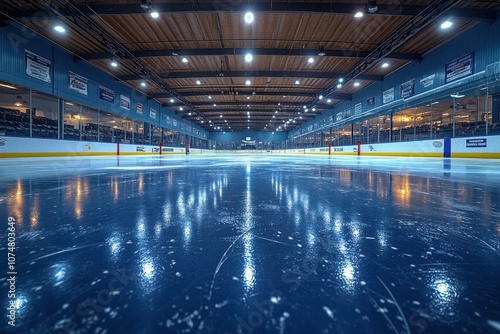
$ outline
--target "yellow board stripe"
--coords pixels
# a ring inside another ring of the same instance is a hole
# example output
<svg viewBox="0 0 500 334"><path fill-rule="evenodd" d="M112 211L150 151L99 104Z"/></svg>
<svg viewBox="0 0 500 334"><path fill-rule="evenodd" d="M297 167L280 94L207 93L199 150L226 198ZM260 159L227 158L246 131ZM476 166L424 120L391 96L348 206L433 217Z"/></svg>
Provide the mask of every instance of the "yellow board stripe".
<svg viewBox="0 0 500 334"><path fill-rule="evenodd" d="M117 156L116 152L19 152L14 153L0 153L0 158L25 158L48 157L81 157L104 156ZM120 152L120 156L148 155L153 155L157 156L160 153L134 152ZM184 154L183 152L163 152L163 155Z"/></svg>
<svg viewBox="0 0 500 334"><path fill-rule="evenodd" d="M99 156L116 156L116 152L17 152L15 153L0 153L0 158L21 158L42 157L76 157Z"/></svg>
<svg viewBox="0 0 500 334"><path fill-rule="evenodd" d="M428 157L443 158L443 153L423 152L367 152L365 153L361 152L361 156L378 156L399 157Z"/></svg>
<svg viewBox="0 0 500 334"><path fill-rule="evenodd" d="M0 158L25 158L48 157L81 157L104 156L117 156L116 152L13 152L11 153L0 153ZM362 151L361 156L402 157L426 157L443 158L443 153L408 152L369 152L363 153ZM485 152L487 153L451 153L451 158L467 158L490 159L500 159L500 152L491 153ZM139 152L120 152L120 156L149 155L159 155L159 153ZM349 156L356 156L358 152L331 152L332 156L342 155ZM185 154L185 152L163 152L162 155L178 155ZM313 155L328 155L328 152L306 152L305 154ZM301 152L280 152L278 153L268 153L271 154L304 154ZM190 152L190 154L218 154L211 152ZM260 152L256 154L261 154Z"/></svg>

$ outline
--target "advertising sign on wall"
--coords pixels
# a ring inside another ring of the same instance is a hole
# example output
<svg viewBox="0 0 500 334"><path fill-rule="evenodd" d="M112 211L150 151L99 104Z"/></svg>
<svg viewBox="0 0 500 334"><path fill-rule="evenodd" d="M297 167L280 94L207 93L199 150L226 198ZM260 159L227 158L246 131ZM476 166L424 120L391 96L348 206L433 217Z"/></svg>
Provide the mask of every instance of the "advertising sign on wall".
<svg viewBox="0 0 500 334"><path fill-rule="evenodd" d="M127 110L130 110L130 98L122 95L120 95L120 107Z"/></svg>
<svg viewBox="0 0 500 334"><path fill-rule="evenodd" d="M51 83L51 61L46 59L31 52L25 49L26 67L26 74L29 76L45 82L47 83Z"/></svg>
<svg viewBox="0 0 500 334"><path fill-rule="evenodd" d="M434 83L435 74L432 74L432 75L425 77L420 80L420 82L423 86L425 88L433 85Z"/></svg>
<svg viewBox="0 0 500 334"><path fill-rule="evenodd" d="M68 73L69 81L68 88L76 91L84 95L88 95L88 79L68 70Z"/></svg>
<svg viewBox="0 0 500 334"><path fill-rule="evenodd" d="M413 79L401 84L401 98L405 99L414 95L415 89L415 80Z"/></svg>
<svg viewBox="0 0 500 334"><path fill-rule="evenodd" d="M368 99L367 100L367 106L370 107L374 107L375 105L375 96L372 97Z"/></svg>
<svg viewBox="0 0 500 334"><path fill-rule="evenodd" d="M395 97L395 91L394 87L391 88L383 92L383 104L385 104L394 101Z"/></svg>
<svg viewBox="0 0 500 334"><path fill-rule="evenodd" d="M111 90L103 86L99 86L99 99L103 101L108 101L106 102L114 103L114 91Z"/></svg>
<svg viewBox="0 0 500 334"><path fill-rule="evenodd" d="M156 119L156 110L152 108L150 108L150 118L155 119Z"/></svg>
<svg viewBox="0 0 500 334"><path fill-rule="evenodd" d="M356 114L360 114L362 111L362 103L357 103L356 105L355 103L354 109L354 113Z"/></svg>
<svg viewBox="0 0 500 334"><path fill-rule="evenodd" d="M138 114L142 115L143 113L143 108L142 104L138 103L137 106L137 114Z"/></svg>
<svg viewBox="0 0 500 334"><path fill-rule="evenodd" d="M469 54L465 55L450 62L446 64L445 69L445 83L449 83L460 79L468 76L474 74L474 51Z"/></svg>

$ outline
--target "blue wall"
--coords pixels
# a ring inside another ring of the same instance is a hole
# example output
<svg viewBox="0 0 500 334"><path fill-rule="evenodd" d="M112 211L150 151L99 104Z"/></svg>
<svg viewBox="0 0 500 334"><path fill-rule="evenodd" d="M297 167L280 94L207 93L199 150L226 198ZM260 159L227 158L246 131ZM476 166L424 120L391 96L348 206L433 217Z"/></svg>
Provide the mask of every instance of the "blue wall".
<svg viewBox="0 0 500 334"><path fill-rule="evenodd" d="M401 84L415 78L415 95L435 88L445 84L445 65L449 62L474 51L474 74L485 70L486 66L500 60L500 20L497 19L494 24L480 23L463 34L457 37L428 54L424 56L422 62L413 62L385 77L382 82L376 82L357 93L353 95L352 101L345 101L335 106L334 115L347 109L351 109L351 115L354 115L354 106L358 103L362 103L362 112L382 105L382 93L391 88L395 87L395 101L401 98ZM300 132L308 132L311 126L323 120L328 119L329 115L325 112L291 132L291 136ZM426 88L421 84L420 80L435 73L434 84ZM367 102L370 97L375 97L375 106L369 108ZM446 33L440 30L435 33Z"/></svg>
<svg viewBox="0 0 500 334"><path fill-rule="evenodd" d="M149 123L196 137L208 139L208 132L191 122L182 118L169 109L163 107L156 101L136 90L121 83L116 82L115 78L82 61L74 62L72 55L45 39L23 28L15 26L0 27L0 79L9 82L48 94L118 115ZM26 68L25 49L52 61L51 83L48 83L31 77L26 74ZM69 79L67 71L71 71L88 79L88 96L68 88ZM99 99L99 86L103 86L114 91L114 104ZM120 107L120 94L130 98L130 111ZM150 108L156 110L156 120L150 117ZM142 115L137 113L137 107L138 103L142 104ZM170 124L167 123L167 116L170 120Z"/></svg>
<svg viewBox="0 0 500 334"><path fill-rule="evenodd" d="M226 142L233 141L239 142L246 139L246 137L251 137L251 140L255 140L258 142L278 142L286 140L288 137L288 132L274 132L274 134L271 132L243 131L245 132L225 132L227 133L219 132L211 132L209 138L209 139L218 141L222 141Z"/></svg>

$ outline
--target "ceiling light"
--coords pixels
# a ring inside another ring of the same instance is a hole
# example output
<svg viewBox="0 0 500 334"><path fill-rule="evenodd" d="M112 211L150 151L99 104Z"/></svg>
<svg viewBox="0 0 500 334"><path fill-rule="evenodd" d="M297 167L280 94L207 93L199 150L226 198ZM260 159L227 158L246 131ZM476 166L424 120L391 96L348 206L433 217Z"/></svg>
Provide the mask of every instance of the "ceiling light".
<svg viewBox="0 0 500 334"><path fill-rule="evenodd" d="M329 99L328 98L327 103L331 103L331 99Z"/></svg>
<svg viewBox="0 0 500 334"><path fill-rule="evenodd" d="M250 115L250 112L247 112L247 115Z"/></svg>
<svg viewBox="0 0 500 334"><path fill-rule="evenodd" d="M316 111L316 108L312 108L312 111Z"/></svg>
<svg viewBox="0 0 500 334"><path fill-rule="evenodd" d="M182 111L183 111L183 107L180 107L179 110Z"/></svg>
<svg viewBox="0 0 500 334"><path fill-rule="evenodd" d="M246 80L245 84L247 85L251 85L251 81L250 80Z"/></svg>
<svg viewBox="0 0 500 334"><path fill-rule="evenodd" d="M308 60L308 63L313 63L314 62L314 58L310 57Z"/></svg>
<svg viewBox="0 0 500 334"><path fill-rule="evenodd" d="M318 53L318 56L325 56L326 54L323 46L321 46Z"/></svg>
<svg viewBox="0 0 500 334"><path fill-rule="evenodd" d="M152 9L151 4L151 0L141 0L140 3L141 8L145 11L150 11Z"/></svg>
<svg viewBox="0 0 500 334"><path fill-rule="evenodd" d="M111 64L112 67L117 67L118 66L118 62L117 64L116 60L113 59L110 64Z"/></svg>
<svg viewBox="0 0 500 334"><path fill-rule="evenodd" d="M299 79L298 81L297 79L295 82L296 85L299 85L300 83Z"/></svg>
<svg viewBox="0 0 500 334"><path fill-rule="evenodd" d="M319 97L318 97L320 100L323 99L323 95L319 95Z"/></svg>
<svg viewBox="0 0 500 334"><path fill-rule="evenodd" d="M188 63L188 59L184 57L183 59L182 57L182 62L184 63Z"/></svg>
<svg viewBox="0 0 500 334"><path fill-rule="evenodd" d="M308 108L304 105L303 108L304 109Z"/></svg>
<svg viewBox="0 0 500 334"><path fill-rule="evenodd" d="M387 68L389 65L387 62L382 64L382 68Z"/></svg>
<svg viewBox="0 0 500 334"><path fill-rule="evenodd" d="M245 61L247 62L251 62L253 60L253 56L249 53L248 52L245 56Z"/></svg>
<svg viewBox="0 0 500 334"><path fill-rule="evenodd" d="M197 80L196 83L197 85L201 85L201 81L199 80Z"/></svg>
<svg viewBox="0 0 500 334"><path fill-rule="evenodd" d="M209 95L208 98L211 99L213 98Z"/></svg>
<svg viewBox="0 0 500 334"><path fill-rule="evenodd" d="M279 113L277 112L279 111L275 111L275 114Z"/></svg>
<svg viewBox="0 0 500 334"><path fill-rule="evenodd" d="M17 102L14 103L15 106L18 107L22 106L22 103L17 101Z"/></svg>
<svg viewBox="0 0 500 334"><path fill-rule="evenodd" d="M223 117L221 113L220 116L221 119Z"/></svg>
<svg viewBox="0 0 500 334"><path fill-rule="evenodd" d="M247 95L247 100L250 99L249 95L248 97Z"/></svg>
<svg viewBox="0 0 500 334"><path fill-rule="evenodd" d="M189 112L188 115L191 116L192 114L192 112Z"/></svg>
<svg viewBox="0 0 500 334"><path fill-rule="evenodd" d="M306 109L305 108L305 112L308 112L310 110Z"/></svg>
<svg viewBox="0 0 500 334"><path fill-rule="evenodd" d="M151 17L155 19L159 17L159 13L157 11L153 11L150 13Z"/></svg>
<svg viewBox="0 0 500 334"><path fill-rule="evenodd" d="M377 0L369 0L367 6L368 12L372 14L377 12L378 10Z"/></svg>
<svg viewBox="0 0 500 334"><path fill-rule="evenodd" d="M447 20L443 22L440 27L442 28L440 29L446 29L450 28L453 24L451 21Z"/></svg>
<svg viewBox="0 0 500 334"><path fill-rule="evenodd" d="M337 84L336 88L337 86L337 89L340 89L342 86L342 84L338 83L340 84Z"/></svg>
<svg viewBox="0 0 500 334"><path fill-rule="evenodd" d="M363 12L358 12L353 16L356 18L362 18L364 16Z"/></svg>
<svg viewBox="0 0 500 334"><path fill-rule="evenodd" d="M273 118L275 118L275 115L273 115Z"/></svg>
<svg viewBox="0 0 500 334"><path fill-rule="evenodd" d="M244 15L244 19L246 23L252 23L254 20L254 14L252 12L248 12Z"/></svg>
<svg viewBox="0 0 500 334"><path fill-rule="evenodd" d="M0 83L0 86L11 89L18 89L15 87L4 83Z"/></svg>
<svg viewBox="0 0 500 334"><path fill-rule="evenodd" d="M64 27L60 25L56 25L55 27L54 25L54 30L59 33L65 33L65 31L66 31Z"/></svg>
<svg viewBox="0 0 500 334"><path fill-rule="evenodd" d="M249 125L247 128L248 129L250 129Z"/></svg>
<svg viewBox="0 0 500 334"><path fill-rule="evenodd" d="M359 82L355 82L354 85L354 87L359 87L360 85L360 83Z"/></svg>
<svg viewBox="0 0 500 334"><path fill-rule="evenodd" d="M216 107L216 104L213 104L214 107Z"/></svg>
<svg viewBox="0 0 500 334"><path fill-rule="evenodd" d="M170 103L174 103L174 99L172 97L170 100Z"/></svg>
<svg viewBox="0 0 500 334"><path fill-rule="evenodd" d="M450 97L455 98L461 98L465 97L465 95L461 95L457 93L455 94L451 94Z"/></svg>
<svg viewBox="0 0 500 334"><path fill-rule="evenodd" d="M139 84L143 87L146 87L146 83L145 82L141 82L141 84Z"/></svg>

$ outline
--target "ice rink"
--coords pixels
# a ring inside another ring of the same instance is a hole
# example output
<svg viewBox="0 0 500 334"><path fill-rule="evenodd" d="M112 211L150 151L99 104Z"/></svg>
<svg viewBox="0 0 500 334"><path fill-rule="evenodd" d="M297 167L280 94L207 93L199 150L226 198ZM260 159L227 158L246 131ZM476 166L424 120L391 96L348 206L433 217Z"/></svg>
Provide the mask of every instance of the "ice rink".
<svg viewBox="0 0 500 334"><path fill-rule="evenodd" d="M448 159L246 155L145 156L141 157L0 159L0 200L2 275L0 282L3 314L8 309L7 232L9 216L16 220L15 280L16 327L9 326L7 316L2 316L0 331L16 333L413 333L491 333L500 332L500 161Z"/></svg>

